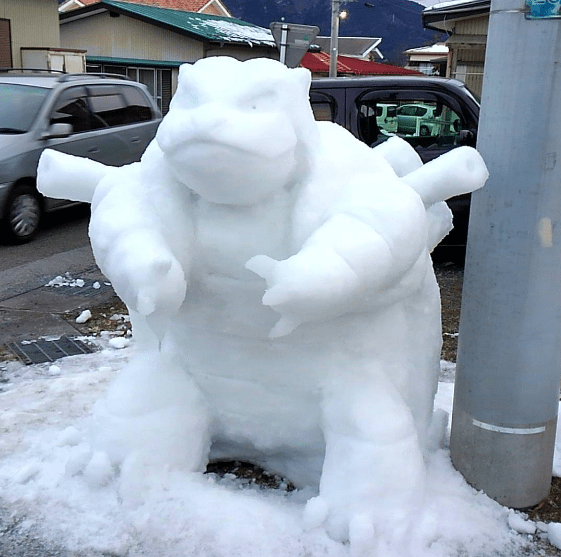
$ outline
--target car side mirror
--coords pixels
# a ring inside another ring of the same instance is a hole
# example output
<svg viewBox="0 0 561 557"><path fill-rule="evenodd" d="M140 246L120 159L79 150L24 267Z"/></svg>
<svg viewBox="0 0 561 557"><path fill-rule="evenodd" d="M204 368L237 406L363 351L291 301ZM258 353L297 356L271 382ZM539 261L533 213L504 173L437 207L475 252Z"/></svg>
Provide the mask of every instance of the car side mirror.
<svg viewBox="0 0 561 557"><path fill-rule="evenodd" d="M458 142L461 143L470 143L474 141L475 139L475 133L471 130L464 129L459 131L458 138Z"/></svg>
<svg viewBox="0 0 561 557"><path fill-rule="evenodd" d="M43 139L65 138L73 133L73 125L66 123L55 123L50 126L47 132L43 133L42 138Z"/></svg>

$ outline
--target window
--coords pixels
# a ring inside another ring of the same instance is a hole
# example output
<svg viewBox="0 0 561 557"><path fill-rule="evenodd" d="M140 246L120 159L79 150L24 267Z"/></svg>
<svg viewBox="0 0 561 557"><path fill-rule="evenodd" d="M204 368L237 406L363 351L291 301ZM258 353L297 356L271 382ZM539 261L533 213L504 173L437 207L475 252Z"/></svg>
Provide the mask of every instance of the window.
<svg viewBox="0 0 561 557"><path fill-rule="evenodd" d="M75 133L153 120L153 116L151 106L147 97L137 87L130 85L117 86L113 85L90 85L86 87L74 87L63 91L55 103L50 119L50 123L68 123L72 125Z"/></svg>
<svg viewBox="0 0 561 557"><path fill-rule="evenodd" d="M119 75L127 75L126 68L122 66L120 66L106 65L104 68L104 72L107 73Z"/></svg>
<svg viewBox="0 0 561 557"><path fill-rule="evenodd" d="M38 113L50 90L46 88L7 83L4 83L0 85L0 123L1 133L23 133L29 130L33 124Z"/></svg>
<svg viewBox="0 0 561 557"><path fill-rule="evenodd" d="M62 92L56 101L51 113L50 124L61 123L67 123L72 125L74 132L81 132L88 131L101 126L93 124L91 120L91 115L88 107L86 89L83 87L73 87Z"/></svg>
<svg viewBox="0 0 561 557"><path fill-rule="evenodd" d="M311 91L310 94L310 101L315 120L318 121L329 121L334 122L336 117L336 107L337 105L328 94Z"/></svg>
<svg viewBox="0 0 561 557"><path fill-rule="evenodd" d="M156 99L158 106L163 114L166 114L169 110L169 106L172 94L172 89L171 70L163 69L159 69L157 72L157 88L158 94Z"/></svg>
<svg viewBox="0 0 561 557"><path fill-rule="evenodd" d="M328 103L313 103L312 108L315 120L318 121L333 121L332 106Z"/></svg>
<svg viewBox="0 0 561 557"><path fill-rule="evenodd" d="M452 108L453 103L430 92L419 93L417 98L414 92L384 92L370 92L357 100L358 116L358 125L359 137L369 145L375 145L385 140L392 135L398 135L407 141L415 148L423 150L431 149L435 151L446 150L457 145L458 135L462 125L458 110Z"/></svg>
<svg viewBox="0 0 561 557"><path fill-rule="evenodd" d="M130 123L146 121L150 121L152 118L152 111L147 98L137 87L123 86L122 90L127 106L125 117L126 123Z"/></svg>
<svg viewBox="0 0 561 557"><path fill-rule="evenodd" d="M89 86L88 89L90 106L92 113L92 119L95 123L97 127L109 127L122 125L126 123L125 116L127 106L124 98L119 89L115 86L110 85L102 86Z"/></svg>
<svg viewBox="0 0 561 557"><path fill-rule="evenodd" d="M171 69L163 68L123 66L105 64L101 65L87 65L87 72L104 72L125 75L131 79L146 85L150 94L163 114L168 113L172 94L172 74Z"/></svg>
<svg viewBox="0 0 561 557"><path fill-rule="evenodd" d="M154 98L156 97L155 93L156 89L155 78L155 73L156 75L155 69L151 68L139 68L138 73L138 81L143 84L147 86L149 92Z"/></svg>

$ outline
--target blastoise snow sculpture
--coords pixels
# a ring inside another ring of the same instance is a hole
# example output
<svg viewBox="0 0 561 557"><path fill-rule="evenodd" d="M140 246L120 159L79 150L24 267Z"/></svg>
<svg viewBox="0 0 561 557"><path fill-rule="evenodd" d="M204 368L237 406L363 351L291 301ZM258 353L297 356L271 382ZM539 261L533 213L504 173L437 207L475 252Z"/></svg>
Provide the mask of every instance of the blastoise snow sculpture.
<svg viewBox="0 0 561 557"><path fill-rule="evenodd" d="M94 412L98 423L96 446L124 471L131 462L158 462L202 472L209 458L247 459L286 476L298 486L318 486L318 495L308 502L305 515L309 528L323 523L333 538L343 540L389 522L396 536L402 535L421 502L441 344L439 292L428 253L451 229L451 215L443 199L482 187L488 174L476 150L463 146L424 166L406 142L395 137L373 150L333 123L315 123L308 100L310 73L261 58L242 63L229 58L211 58L181 68L179 88L153 142L139 163L115 169L47 150L40 161L39 184L45 195L90 201L92 205L90 236L96 260L130 310L137 347L136 356L117 378Z"/></svg>

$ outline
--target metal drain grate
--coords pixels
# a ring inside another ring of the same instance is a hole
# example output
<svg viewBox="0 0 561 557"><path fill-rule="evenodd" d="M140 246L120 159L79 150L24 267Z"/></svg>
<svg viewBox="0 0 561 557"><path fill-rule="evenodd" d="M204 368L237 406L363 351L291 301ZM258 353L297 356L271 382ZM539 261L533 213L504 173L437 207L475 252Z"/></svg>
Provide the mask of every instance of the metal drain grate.
<svg viewBox="0 0 561 557"><path fill-rule="evenodd" d="M27 365L51 362L67 356L91 353L94 352L88 345L81 341L65 335L56 340L21 341L16 343L10 343L6 345L18 358L22 362Z"/></svg>

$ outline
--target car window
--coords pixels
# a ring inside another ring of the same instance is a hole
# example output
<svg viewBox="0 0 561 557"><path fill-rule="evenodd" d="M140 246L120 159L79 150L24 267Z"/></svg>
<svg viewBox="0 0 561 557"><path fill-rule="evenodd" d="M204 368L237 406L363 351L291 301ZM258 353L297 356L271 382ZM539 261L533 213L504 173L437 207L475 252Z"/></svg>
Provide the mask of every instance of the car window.
<svg viewBox="0 0 561 557"><path fill-rule="evenodd" d="M75 133L89 131L104 126L100 123L92 120L90 111L88 105L86 88L82 87L73 87L62 91L56 100L51 112L49 120L50 124L61 123L71 124Z"/></svg>
<svg viewBox="0 0 561 557"><path fill-rule="evenodd" d="M92 116L97 122L109 127L118 126L128 123L127 118L127 105L124 97L118 87L112 85L88 86L89 100Z"/></svg>
<svg viewBox="0 0 561 557"><path fill-rule="evenodd" d="M123 86L122 90L127 106L125 118L127 123L131 123L149 121L153 119L153 116L150 103L148 99L138 87L128 86Z"/></svg>
<svg viewBox="0 0 561 557"><path fill-rule="evenodd" d="M384 98L384 94L381 92L376 94L365 95L357 101L358 107L358 125L359 137L369 145L374 145L383 141L392 135L397 135L403 138L416 148L421 149L446 150L457 145L459 131L463 126L459 115L449 104L433 96L434 100L429 100L431 95L425 95L424 99L407 98L406 92L389 98ZM370 110L375 109L378 116L375 122L365 112L366 106ZM386 107L386 112L378 111L378 106Z"/></svg>
<svg viewBox="0 0 561 557"><path fill-rule="evenodd" d="M336 116L336 110L337 104L332 97L324 93L310 91L310 101L315 120L318 121L328 121L335 122Z"/></svg>
<svg viewBox="0 0 561 557"><path fill-rule="evenodd" d="M5 134L12 134L23 133L29 130L34 122L38 112L50 90L45 88L17 84L3 83L0 86L0 133Z"/></svg>

